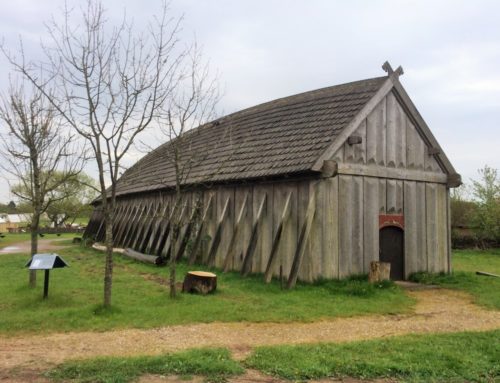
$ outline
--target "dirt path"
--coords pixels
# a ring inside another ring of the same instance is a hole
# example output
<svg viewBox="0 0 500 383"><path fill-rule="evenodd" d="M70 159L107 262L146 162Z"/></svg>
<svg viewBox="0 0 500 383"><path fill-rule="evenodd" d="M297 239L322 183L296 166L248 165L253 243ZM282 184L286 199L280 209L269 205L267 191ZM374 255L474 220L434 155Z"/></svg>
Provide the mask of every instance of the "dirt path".
<svg viewBox="0 0 500 383"><path fill-rule="evenodd" d="M244 358L252 347L260 345L291 344L314 342L345 342L357 340L378 338L409 333L452 332L470 330L488 330L500 328L500 311L490 311L472 304L469 296L461 292L439 289L407 292L418 300L414 313L402 315L380 315L333 319L309 323L216 323L172 326L147 330L133 329L104 332L57 333L44 336L32 336L8 338L0 338L0 369L5 371L16 367L31 368L44 368L67 359L113 355L157 354L197 347L212 346L222 346L230 348L236 358Z"/></svg>
<svg viewBox="0 0 500 383"><path fill-rule="evenodd" d="M30 253L31 249L31 245L30 241L22 241L24 242L14 243L4 247L0 247L0 254L28 253ZM50 239L38 239L38 251L40 252L49 251L53 251L62 249L67 246L57 245L52 242L54 242L67 240L67 238L52 238Z"/></svg>

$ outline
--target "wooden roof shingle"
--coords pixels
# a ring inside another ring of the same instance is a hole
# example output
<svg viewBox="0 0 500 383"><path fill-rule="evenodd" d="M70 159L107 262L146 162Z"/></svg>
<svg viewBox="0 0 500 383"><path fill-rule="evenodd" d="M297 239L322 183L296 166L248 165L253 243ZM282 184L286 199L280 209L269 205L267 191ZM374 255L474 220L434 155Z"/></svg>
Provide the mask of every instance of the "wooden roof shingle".
<svg viewBox="0 0 500 383"><path fill-rule="evenodd" d="M381 87L388 77L384 76L325 88L295 95L269 102L234 113L203 125L186 133L178 143L185 165L190 160L183 177L183 184L193 184L209 182L225 182L240 181L265 177L276 177L309 172L317 159ZM121 195L168 188L175 186L175 174L174 165L171 159L172 146L171 142L167 142L145 156L123 174L117 185L117 195Z"/></svg>

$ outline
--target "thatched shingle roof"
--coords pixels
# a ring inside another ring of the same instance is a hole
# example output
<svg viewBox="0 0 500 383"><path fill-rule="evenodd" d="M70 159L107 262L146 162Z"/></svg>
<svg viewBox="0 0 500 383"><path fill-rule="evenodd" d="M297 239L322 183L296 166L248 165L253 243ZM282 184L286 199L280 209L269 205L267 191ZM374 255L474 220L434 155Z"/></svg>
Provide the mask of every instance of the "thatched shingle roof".
<svg viewBox="0 0 500 383"><path fill-rule="evenodd" d="M379 77L330 87L283 98L240 111L194 129L186 134L180 146L185 158L195 158L188 167L190 173L185 173L183 182L188 185L204 182L229 182L268 177L286 176L310 172L315 161L354 117L381 87L387 77ZM175 173L171 155L171 144L167 142L145 156L123 174L118 183L117 194L121 195L165 188L175 186Z"/></svg>

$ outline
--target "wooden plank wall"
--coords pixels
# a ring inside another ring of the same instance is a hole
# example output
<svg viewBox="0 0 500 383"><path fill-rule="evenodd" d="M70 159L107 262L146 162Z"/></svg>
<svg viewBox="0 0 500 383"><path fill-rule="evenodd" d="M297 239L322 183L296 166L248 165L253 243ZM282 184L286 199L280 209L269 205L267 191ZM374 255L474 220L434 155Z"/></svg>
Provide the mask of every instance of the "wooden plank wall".
<svg viewBox="0 0 500 383"><path fill-rule="evenodd" d="M307 239L300 247L299 280L310 281L320 278L340 278L355 274L368 273L370 262L379 258L379 214L405 215L405 275L426 269L432 272L447 271L449 244L447 192L446 185L415 180L378 178L370 176L344 173L332 178L282 181L271 183L258 183L235 186L219 186L185 194L185 216L189 218L200 197L202 213L212 195L212 203L201 228L198 262L232 270L242 270L252 235L252 228L262 200L266 196L262 217L256 228L255 250L247 260L244 272L264 273L268 265L274 239L282 218L286 200L290 196L290 213L282 226L283 230L271 271L276 278L282 269L284 279L288 280L306 218L310 199L315 195L315 208ZM443 172L421 134L402 108L391 92L357 128L355 134L361 137L361 143L352 145L345 143L333 157L336 162L368 168L392 168L403 174L406 170L437 173ZM173 200L171 194L159 192L120 199L117 209L115 230L116 246L129 246L139 251L167 256L169 246L169 222ZM91 218L85 236L103 239L102 215L97 209ZM236 234L234 229L241 212L241 219ZM226 215L221 216L228 201ZM219 241L213 241L217 231ZM211 248L213 259L208 259Z"/></svg>

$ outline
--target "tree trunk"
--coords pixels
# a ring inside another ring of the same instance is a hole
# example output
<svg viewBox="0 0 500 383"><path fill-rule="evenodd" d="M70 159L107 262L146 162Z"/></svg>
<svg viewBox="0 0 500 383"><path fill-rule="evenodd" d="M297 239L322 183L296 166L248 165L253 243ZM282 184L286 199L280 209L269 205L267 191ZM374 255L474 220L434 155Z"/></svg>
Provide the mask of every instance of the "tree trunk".
<svg viewBox="0 0 500 383"><path fill-rule="evenodd" d="M31 233L31 258L38 253L38 242L39 222L39 213L36 211L39 209L35 209L30 227ZM29 285L32 289L36 287L36 270L29 270Z"/></svg>
<svg viewBox="0 0 500 383"><path fill-rule="evenodd" d="M38 230L37 230L32 227L31 228L31 259L37 253L38 245ZM32 289L36 287L36 270L30 270L29 273L29 285Z"/></svg>
<svg viewBox="0 0 500 383"><path fill-rule="evenodd" d="M112 231L113 227L113 223L109 213L105 214L105 242L106 248L104 282L104 307L108 308L111 307L112 297L112 286L113 264L113 236Z"/></svg>

